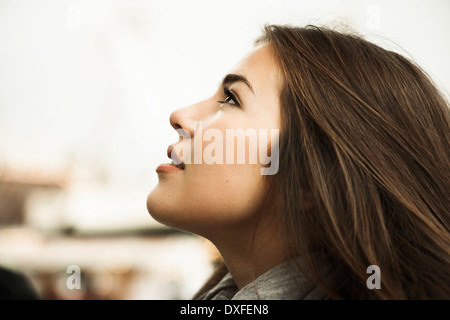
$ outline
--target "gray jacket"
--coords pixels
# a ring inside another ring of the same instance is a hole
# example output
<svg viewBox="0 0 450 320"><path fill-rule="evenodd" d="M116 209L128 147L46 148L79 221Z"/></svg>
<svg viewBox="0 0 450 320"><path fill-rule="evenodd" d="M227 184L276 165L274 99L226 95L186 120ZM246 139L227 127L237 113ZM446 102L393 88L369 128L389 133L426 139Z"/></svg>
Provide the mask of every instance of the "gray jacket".
<svg viewBox="0 0 450 320"><path fill-rule="evenodd" d="M315 300L328 299L327 295L322 292L319 288L310 281L299 271L299 260L290 260L275 267L262 274L254 281L248 284L239 291L230 273L227 273L218 284L199 298L201 300Z"/></svg>

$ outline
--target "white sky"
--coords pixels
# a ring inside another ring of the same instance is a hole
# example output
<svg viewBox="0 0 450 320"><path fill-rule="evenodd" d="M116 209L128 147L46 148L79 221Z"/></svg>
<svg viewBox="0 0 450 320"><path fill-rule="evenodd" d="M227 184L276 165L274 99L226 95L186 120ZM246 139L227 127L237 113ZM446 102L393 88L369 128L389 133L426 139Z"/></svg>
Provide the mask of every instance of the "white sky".
<svg viewBox="0 0 450 320"><path fill-rule="evenodd" d="M197 0L193 1L65 0L1 0L0 5L0 163L18 156L32 163L36 157L75 164L88 172L96 179L107 176L110 184L137 188L144 196L158 180L154 170L159 163L166 162L166 147L177 140L177 134L169 125L169 115L174 110L205 98L213 93L223 75L249 50L265 23L289 23L300 25L311 23L344 23L385 47L395 48L398 44L423 67L443 90L450 91L450 66L448 59L450 48L450 18L450 1L443 0L413 1L347 1L241 0L215 1Z"/></svg>

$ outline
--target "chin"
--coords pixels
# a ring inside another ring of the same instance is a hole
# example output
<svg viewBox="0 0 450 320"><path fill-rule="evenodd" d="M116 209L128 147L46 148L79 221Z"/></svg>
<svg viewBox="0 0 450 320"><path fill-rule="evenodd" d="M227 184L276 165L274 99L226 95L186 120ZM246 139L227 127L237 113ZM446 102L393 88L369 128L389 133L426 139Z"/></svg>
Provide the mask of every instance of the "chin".
<svg viewBox="0 0 450 320"><path fill-rule="evenodd" d="M157 188L159 187L155 187L149 194L147 198L147 202L146 203L149 214L157 221L163 224L167 224L164 221L164 216L168 215L163 213L166 211L167 203L161 196L162 195L158 195ZM164 203L166 203L165 207Z"/></svg>
<svg viewBox="0 0 450 320"><path fill-rule="evenodd" d="M151 217L158 222L169 227L182 230L179 225L183 225L183 221L177 221L184 217L183 213L178 212L177 208L171 205L171 199L165 195L162 191L161 193L157 185L149 194L147 198L147 209Z"/></svg>

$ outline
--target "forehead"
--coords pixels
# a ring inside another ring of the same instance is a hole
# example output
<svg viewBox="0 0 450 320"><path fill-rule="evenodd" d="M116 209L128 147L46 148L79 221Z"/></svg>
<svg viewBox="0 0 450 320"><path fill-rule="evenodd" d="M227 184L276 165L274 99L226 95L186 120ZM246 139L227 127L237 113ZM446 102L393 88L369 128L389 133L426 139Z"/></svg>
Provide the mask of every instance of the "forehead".
<svg viewBox="0 0 450 320"><path fill-rule="evenodd" d="M277 92L279 92L279 88L281 88L281 76L276 58L272 48L269 44L261 44L252 49L236 66L233 71L233 73L244 75L249 81L255 90L255 94L267 91L271 88Z"/></svg>

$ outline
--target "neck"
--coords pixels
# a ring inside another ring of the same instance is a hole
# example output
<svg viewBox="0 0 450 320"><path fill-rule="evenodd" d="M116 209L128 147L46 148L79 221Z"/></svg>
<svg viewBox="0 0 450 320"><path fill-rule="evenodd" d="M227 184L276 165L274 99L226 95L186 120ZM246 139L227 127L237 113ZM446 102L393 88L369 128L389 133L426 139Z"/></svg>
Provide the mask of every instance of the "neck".
<svg viewBox="0 0 450 320"><path fill-rule="evenodd" d="M282 238L275 223L267 224L260 223L256 225L252 224L248 227L240 228L233 228L233 232L224 232L222 236L217 236L210 238L219 251L239 290L256 279L260 275L287 260L284 253Z"/></svg>

